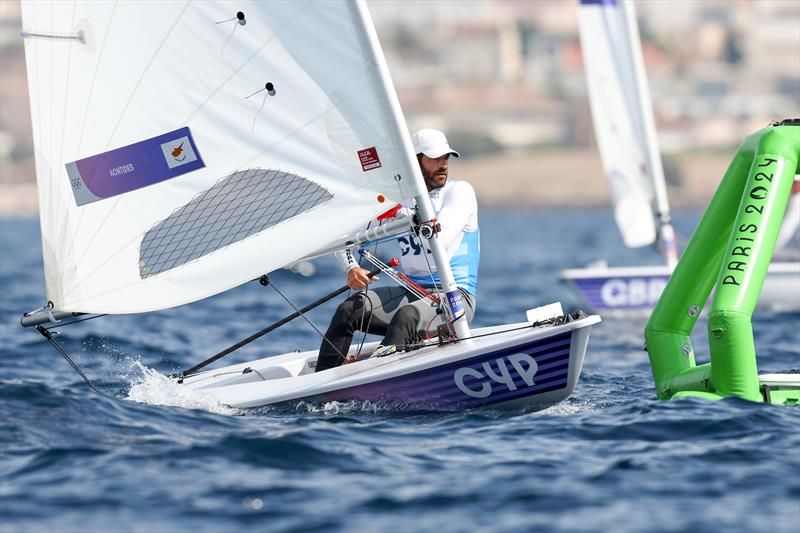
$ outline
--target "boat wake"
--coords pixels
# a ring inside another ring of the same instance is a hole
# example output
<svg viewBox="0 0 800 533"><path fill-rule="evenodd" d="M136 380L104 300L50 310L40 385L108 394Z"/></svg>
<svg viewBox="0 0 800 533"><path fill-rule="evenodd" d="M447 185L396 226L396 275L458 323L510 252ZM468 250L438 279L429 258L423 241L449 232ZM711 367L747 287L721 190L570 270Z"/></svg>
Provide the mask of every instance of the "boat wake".
<svg viewBox="0 0 800 533"><path fill-rule="evenodd" d="M297 413L308 414L337 415L349 415L376 414L396 413L411 410L418 411L417 407L390 401L349 400L347 401L331 401L316 403L315 402L303 401L292 404L292 410Z"/></svg>
<svg viewBox="0 0 800 533"><path fill-rule="evenodd" d="M133 371L129 377L131 386L125 399L145 404L177 407L203 410L217 414L235 416L243 414L242 410L233 408L220 403L210 395L203 392L182 387L166 376L153 369L146 367L138 361L133 361L131 367Z"/></svg>
<svg viewBox="0 0 800 533"><path fill-rule="evenodd" d="M599 410L600 406L596 404L587 402L583 403L564 402L540 411L536 413L537 415L552 416L575 417L573 416L588 414Z"/></svg>

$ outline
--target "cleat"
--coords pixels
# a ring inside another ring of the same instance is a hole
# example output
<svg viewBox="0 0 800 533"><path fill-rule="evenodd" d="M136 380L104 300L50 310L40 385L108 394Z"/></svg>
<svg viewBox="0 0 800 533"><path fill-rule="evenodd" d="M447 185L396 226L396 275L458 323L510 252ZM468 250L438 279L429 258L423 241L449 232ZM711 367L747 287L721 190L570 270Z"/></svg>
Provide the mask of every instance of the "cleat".
<svg viewBox="0 0 800 533"><path fill-rule="evenodd" d="M373 357L382 357L387 356L393 354L397 352L397 347L394 345L382 346L384 345L378 345L375 349L372 354Z"/></svg>

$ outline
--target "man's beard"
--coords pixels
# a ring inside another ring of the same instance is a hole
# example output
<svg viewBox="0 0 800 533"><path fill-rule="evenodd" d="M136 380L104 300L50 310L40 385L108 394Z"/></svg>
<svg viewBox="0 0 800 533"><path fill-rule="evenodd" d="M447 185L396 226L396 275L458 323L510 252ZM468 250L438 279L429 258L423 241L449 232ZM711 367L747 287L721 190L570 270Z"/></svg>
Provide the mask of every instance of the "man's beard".
<svg viewBox="0 0 800 533"><path fill-rule="evenodd" d="M447 178L447 171L442 172L442 169L438 169L433 173L429 174L425 173L423 175L424 180L428 188L433 189L442 187L446 184Z"/></svg>

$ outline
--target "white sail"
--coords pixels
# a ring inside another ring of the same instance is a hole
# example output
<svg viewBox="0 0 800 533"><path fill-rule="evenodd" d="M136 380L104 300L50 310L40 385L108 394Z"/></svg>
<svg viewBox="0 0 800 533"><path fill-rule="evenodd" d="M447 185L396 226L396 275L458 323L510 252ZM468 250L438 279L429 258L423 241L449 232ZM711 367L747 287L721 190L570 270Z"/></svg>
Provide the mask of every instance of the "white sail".
<svg viewBox="0 0 800 533"><path fill-rule="evenodd" d="M663 172L659 153L655 146L652 112L641 56L641 50L634 19L629 21L621 2L614 0L582 0L579 15L580 37L595 133L605 172L610 182L615 218L627 247L638 247L654 243L657 237L653 214L657 194L664 188ZM663 204L659 209L664 215L667 211L665 190Z"/></svg>
<svg viewBox="0 0 800 533"><path fill-rule="evenodd" d="M790 195L781 226L777 238L774 250L777 255L784 256L799 255L796 242L800 233L800 175L796 175L794 186ZM791 246L794 241L795 243L794 247Z"/></svg>
<svg viewBox="0 0 800 533"><path fill-rule="evenodd" d="M385 88L380 86L382 63L366 49L362 13L351 3L286 1L122 2L24 0L22 13L34 139L47 296L57 310L99 313L139 312L176 306L219 293L314 252L399 201L425 192L409 175L405 141L386 125L395 120L385 108Z"/></svg>

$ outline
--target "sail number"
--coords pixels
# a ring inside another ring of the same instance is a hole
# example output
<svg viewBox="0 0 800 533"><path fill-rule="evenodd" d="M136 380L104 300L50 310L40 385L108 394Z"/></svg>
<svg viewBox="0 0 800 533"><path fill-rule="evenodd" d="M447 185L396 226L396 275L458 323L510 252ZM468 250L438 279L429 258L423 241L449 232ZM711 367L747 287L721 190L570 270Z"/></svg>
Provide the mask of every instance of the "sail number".
<svg viewBox="0 0 800 533"><path fill-rule="evenodd" d="M534 385L534 376L538 370L538 366L535 360L531 355L524 353L516 353L505 357L501 357L494 360L494 369L490 360L483 363L480 370L469 367L463 367L456 370L453 377L455 384L460 391L473 398L487 398L492 392L492 381L504 386L511 392L518 388L514 380L513 374L519 375L528 387Z"/></svg>
<svg viewBox="0 0 800 533"><path fill-rule="evenodd" d="M639 306L652 306L657 302L666 285L667 280L663 278L634 278L630 279L612 278L603 283L600 292L600 297L604 306L613 308Z"/></svg>
<svg viewBox="0 0 800 533"><path fill-rule="evenodd" d="M421 243L418 243L410 234L406 237L400 237L397 239L400 246L402 256L407 256L413 249L413 255L421 255L423 248L428 255L432 252Z"/></svg>

